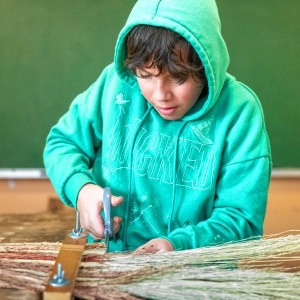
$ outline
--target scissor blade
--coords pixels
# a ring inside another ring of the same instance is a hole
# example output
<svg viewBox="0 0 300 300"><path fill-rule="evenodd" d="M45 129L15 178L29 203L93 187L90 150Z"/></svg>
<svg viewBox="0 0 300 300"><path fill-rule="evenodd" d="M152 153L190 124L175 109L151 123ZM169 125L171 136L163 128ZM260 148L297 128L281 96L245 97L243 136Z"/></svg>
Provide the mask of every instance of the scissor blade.
<svg viewBox="0 0 300 300"><path fill-rule="evenodd" d="M105 239L104 243L105 241L105 247L106 245L105 249L105 253L109 252L109 235L105 229Z"/></svg>
<svg viewBox="0 0 300 300"><path fill-rule="evenodd" d="M112 239L114 234L113 233L112 223L111 216L111 195L110 188L106 187L105 189L104 187L103 200L104 220L104 227L105 225L104 233L106 248L106 252L109 252L109 243L110 239Z"/></svg>

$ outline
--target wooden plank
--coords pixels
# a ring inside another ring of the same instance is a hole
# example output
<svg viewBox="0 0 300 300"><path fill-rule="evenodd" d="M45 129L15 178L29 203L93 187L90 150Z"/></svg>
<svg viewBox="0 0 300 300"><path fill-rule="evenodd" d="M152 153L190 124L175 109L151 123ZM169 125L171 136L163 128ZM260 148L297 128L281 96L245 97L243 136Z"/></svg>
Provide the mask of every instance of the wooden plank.
<svg viewBox="0 0 300 300"><path fill-rule="evenodd" d="M50 281L57 273L58 264L61 264L65 275L64 277L71 282L67 285L61 287L53 286L48 282L48 283L43 294L43 300L63 300L72 299L72 293L83 253L84 252L87 239L86 236L78 238L72 238L68 235L73 231L67 231L64 242L63 242L49 278Z"/></svg>

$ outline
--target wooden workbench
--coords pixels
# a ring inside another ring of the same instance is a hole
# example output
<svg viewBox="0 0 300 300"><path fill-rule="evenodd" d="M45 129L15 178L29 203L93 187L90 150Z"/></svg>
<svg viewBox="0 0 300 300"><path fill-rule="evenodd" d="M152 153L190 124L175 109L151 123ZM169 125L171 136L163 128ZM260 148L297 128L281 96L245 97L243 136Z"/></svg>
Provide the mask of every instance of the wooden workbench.
<svg viewBox="0 0 300 300"><path fill-rule="evenodd" d="M276 242L276 237L267 238L265 242L243 243L237 244L237 249L230 245L185 251L173 252L163 256L158 255L141 257L132 256L125 253L107 257L107 264L101 265L98 260L88 271L97 276L110 288L116 288L121 292L146 298L148 291L159 292L166 290L178 292L178 286L183 291L179 297L172 299L182 299L182 293L189 295L191 300L189 283L197 286L197 292L202 293L214 286L210 291L214 298L218 298L218 292L224 288L229 294L233 293L239 297L240 290L245 289L245 283L251 288L256 285L263 289L266 285L263 279L269 284L273 279L273 289L285 290L287 283L294 286L288 292L295 298L300 295L299 287L300 283L300 248L299 238L293 240L293 236L299 236L299 232L291 233L291 240ZM75 211L70 209L64 209L45 213L20 215L16 214L10 214L0 215L0 243L63 242L67 230L75 228ZM266 273L259 273L259 281L253 280L251 269L263 266L268 267L270 260L264 260L271 257L271 263L282 264L284 259L288 260L285 266L289 271L291 263L293 272L284 276L282 272ZM23 290L0 289L0 299L8 299L12 300L21 299L42 299L42 295ZM162 276L158 279L145 276L144 270L150 271L150 275ZM128 282L130 278L143 276L143 280ZM164 268L174 269L174 274L164 272ZM287 255L281 256L287 244ZM245 297L242 293L241 299L255 299ZM287 278L287 282L281 282L282 278ZM209 277L210 272L213 272L213 278ZM88 262L85 262L85 268L88 268ZM113 277L109 277L109 273L113 273ZM219 279L214 276L218 273ZM224 267L218 268L223 263ZM171 285L176 282L176 287ZM159 297L155 299L167 299ZM288 257L291 253L292 258ZM238 267L234 268L235 263ZM109 281L113 282L111 286ZM251 253L247 252L251 249Z"/></svg>
<svg viewBox="0 0 300 300"><path fill-rule="evenodd" d="M75 224L75 211L70 209L66 210L42 213L36 214L6 214L0 215L0 242L40 242L62 242L64 239L66 231L74 228Z"/></svg>
<svg viewBox="0 0 300 300"><path fill-rule="evenodd" d="M44 242L63 242L67 230L73 229L75 225L75 211L72 209L65 208L67 209L54 210L50 212L46 212L37 214L6 214L0 215L0 243L13 243ZM42 299L42 295L38 295L28 291L22 291L11 289L0 289L0 299L8 299L13 300L17 299L28 300Z"/></svg>

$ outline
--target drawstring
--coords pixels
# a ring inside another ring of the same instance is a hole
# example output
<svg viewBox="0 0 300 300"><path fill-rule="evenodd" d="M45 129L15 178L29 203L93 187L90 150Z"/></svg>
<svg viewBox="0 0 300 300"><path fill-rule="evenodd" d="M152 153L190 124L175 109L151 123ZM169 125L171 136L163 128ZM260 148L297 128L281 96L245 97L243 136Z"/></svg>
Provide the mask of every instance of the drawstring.
<svg viewBox="0 0 300 300"><path fill-rule="evenodd" d="M175 149L175 152L173 164L174 168L173 169L173 177L172 196L172 205L170 214L169 218L168 227L168 235L170 234L171 230L171 222L173 218L175 204L175 200L176 182L176 174L177 170L176 165L177 167L177 160L179 148L179 139L180 135L184 128L187 124L185 121L181 126L178 132L178 137Z"/></svg>
<svg viewBox="0 0 300 300"><path fill-rule="evenodd" d="M138 132L145 119L153 108L152 106L148 108L148 109L139 123L137 124L135 132L133 134L130 158L130 164L129 171L130 169L129 184L129 188L127 196L126 211L126 221L124 225L123 247L123 251L126 251L127 230L128 225L129 209L130 206L129 203L131 201L132 197L132 192L133 172L132 173L133 166L133 154L135 142L137 135Z"/></svg>

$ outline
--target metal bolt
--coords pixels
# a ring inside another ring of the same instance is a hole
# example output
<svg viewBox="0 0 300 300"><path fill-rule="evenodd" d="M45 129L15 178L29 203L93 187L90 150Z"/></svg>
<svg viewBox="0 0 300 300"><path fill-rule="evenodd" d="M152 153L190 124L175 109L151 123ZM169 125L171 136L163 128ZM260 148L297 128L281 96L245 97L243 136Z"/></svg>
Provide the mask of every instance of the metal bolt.
<svg viewBox="0 0 300 300"><path fill-rule="evenodd" d="M79 238L84 237L87 235L82 232L85 229L81 228L80 221L80 216L79 211L76 211L76 222L75 227L71 233L69 233L69 236L73 238Z"/></svg>
<svg viewBox="0 0 300 300"><path fill-rule="evenodd" d="M57 287L65 286L69 284L70 282L70 280L69 280L64 277L65 273L62 268L62 264L60 263L58 263L57 268L57 272L49 282L50 285Z"/></svg>

